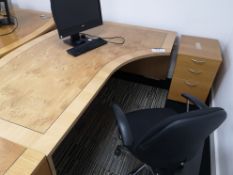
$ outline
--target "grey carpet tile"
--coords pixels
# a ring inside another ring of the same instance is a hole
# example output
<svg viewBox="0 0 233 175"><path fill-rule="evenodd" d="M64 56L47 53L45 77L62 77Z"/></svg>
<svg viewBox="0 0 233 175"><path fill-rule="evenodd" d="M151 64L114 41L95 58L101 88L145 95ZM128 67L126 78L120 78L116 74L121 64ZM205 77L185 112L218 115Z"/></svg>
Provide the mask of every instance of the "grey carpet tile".
<svg viewBox="0 0 233 175"><path fill-rule="evenodd" d="M125 112L128 112L139 109L159 107L164 107L167 95L167 90L162 89L137 83L129 82L121 79L111 78L92 103L81 118L54 153L53 158L58 175L125 175L127 174L141 164L141 163L128 152L122 152L121 156L116 156L114 153L117 146L122 144L120 139L119 139L117 126L111 110L111 106L113 103L117 103L123 108ZM145 175L151 174L146 170L140 174Z"/></svg>

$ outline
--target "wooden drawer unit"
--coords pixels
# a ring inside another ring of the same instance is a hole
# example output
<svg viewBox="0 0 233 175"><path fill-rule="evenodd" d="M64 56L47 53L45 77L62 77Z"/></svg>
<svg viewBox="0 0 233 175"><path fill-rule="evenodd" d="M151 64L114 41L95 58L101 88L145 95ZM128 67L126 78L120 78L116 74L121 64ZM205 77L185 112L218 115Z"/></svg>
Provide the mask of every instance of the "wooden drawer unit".
<svg viewBox="0 0 233 175"><path fill-rule="evenodd" d="M180 47L178 52L178 56L176 65L171 85L169 92L168 99L181 102L187 102L182 96L181 98L181 93L185 92L193 95L197 97L203 101L206 101L216 75L221 64L222 60L221 52L219 43L217 40L188 36L182 36L181 38Z"/></svg>

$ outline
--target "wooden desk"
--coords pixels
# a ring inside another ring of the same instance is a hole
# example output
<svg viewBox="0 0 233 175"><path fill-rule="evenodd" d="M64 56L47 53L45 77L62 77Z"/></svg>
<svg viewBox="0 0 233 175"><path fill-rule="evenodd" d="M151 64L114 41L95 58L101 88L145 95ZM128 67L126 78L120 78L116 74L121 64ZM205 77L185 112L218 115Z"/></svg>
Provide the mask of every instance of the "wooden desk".
<svg viewBox="0 0 233 175"><path fill-rule="evenodd" d="M57 30L40 37L21 47L4 57L0 62L0 78L1 82L0 89L0 137L6 138L24 146L29 149L34 150L46 156L54 174L52 155L56 148L79 118L112 74L125 65L137 60L159 56L169 56L171 52L176 35L175 32L133 26L113 23L105 23L104 25L87 31L87 33L103 37L112 36L121 36L125 37L126 41L125 45L108 44L78 57L72 57L65 52L70 47L58 39ZM165 52L152 52L151 48L164 48ZM34 161L35 167L41 163L41 158ZM16 165L13 167L20 167ZM21 162L21 165L25 163Z"/></svg>
<svg viewBox="0 0 233 175"><path fill-rule="evenodd" d="M14 163L23 153L25 150L25 148L21 146L4 139L0 138L0 175L6 174L5 173Z"/></svg>
<svg viewBox="0 0 233 175"><path fill-rule="evenodd" d="M20 9L15 8L14 12L14 16L16 16L18 20L18 27L14 33L4 36L0 36L0 58L14 49L35 38L45 33L54 29L55 29L55 26L52 17L51 19L51 14L43 12L35 11ZM15 26L16 25L10 26L0 26L0 35L10 32ZM41 18L40 15L43 14L47 16L49 18Z"/></svg>

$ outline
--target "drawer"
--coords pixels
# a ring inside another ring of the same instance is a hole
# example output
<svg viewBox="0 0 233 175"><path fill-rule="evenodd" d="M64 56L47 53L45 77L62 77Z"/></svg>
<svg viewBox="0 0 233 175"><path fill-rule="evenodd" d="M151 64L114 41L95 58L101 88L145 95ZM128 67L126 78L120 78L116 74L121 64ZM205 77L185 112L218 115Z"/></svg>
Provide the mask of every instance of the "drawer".
<svg viewBox="0 0 233 175"><path fill-rule="evenodd" d="M211 84L204 82L195 81L191 80L178 78L174 77L172 80L172 83L169 92L168 98L172 100L175 100L181 102L186 102L186 101L181 95L181 93L188 93L192 95L197 97L204 102L208 96Z"/></svg>
<svg viewBox="0 0 233 175"><path fill-rule="evenodd" d="M194 56L179 55L177 61L177 65L176 63L177 68L181 68L182 67L187 68L191 68L195 70L201 71L205 71L207 73L212 73L216 74L217 71L221 63L220 61L213 60L209 59L193 57Z"/></svg>
<svg viewBox="0 0 233 175"><path fill-rule="evenodd" d="M214 80L216 73L217 72L209 72L209 71L205 69L195 68L192 66L177 66L174 73L173 77L178 78L191 80L201 82L212 83L213 79Z"/></svg>
<svg viewBox="0 0 233 175"><path fill-rule="evenodd" d="M187 79L201 82L205 82L212 83L216 75L218 69L220 65L220 62L207 59L202 59L198 58L198 59L193 57L187 56L181 56L181 54L178 58L176 65L176 68L173 76L177 78Z"/></svg>

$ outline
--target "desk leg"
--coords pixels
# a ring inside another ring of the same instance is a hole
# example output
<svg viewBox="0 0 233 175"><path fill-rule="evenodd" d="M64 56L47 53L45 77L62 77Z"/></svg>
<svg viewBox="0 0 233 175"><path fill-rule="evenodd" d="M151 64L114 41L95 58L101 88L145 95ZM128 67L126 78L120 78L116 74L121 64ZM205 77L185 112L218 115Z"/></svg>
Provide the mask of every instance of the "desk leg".
<svg viewBox="0 0 233 175"><path fill-rule="evenodd" d="M56 171L52 157L53 156L47 156L47 158L51 172L51 175L56 175L57 174Z"/></svg>
<svg viewBox="0 0 233 175"><path fill-rule="evenodd" d="M31 175L52 175L52 173L50 169L48 161L45 155L37 151L31 149L27 149L16 161L10 168L6 173L6 175L16 175L20 174Z"/></svg>

